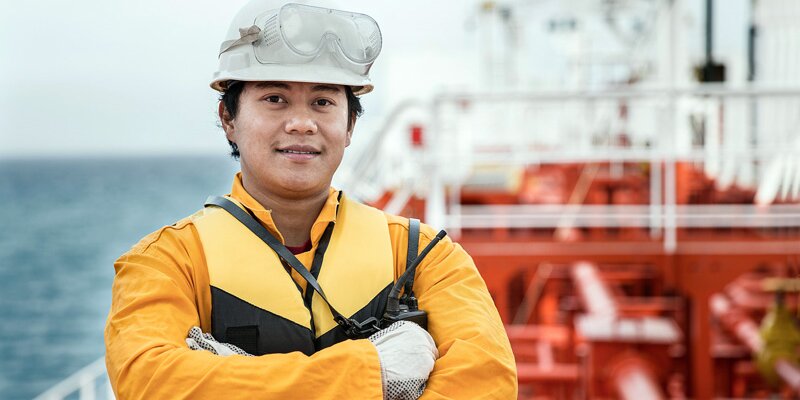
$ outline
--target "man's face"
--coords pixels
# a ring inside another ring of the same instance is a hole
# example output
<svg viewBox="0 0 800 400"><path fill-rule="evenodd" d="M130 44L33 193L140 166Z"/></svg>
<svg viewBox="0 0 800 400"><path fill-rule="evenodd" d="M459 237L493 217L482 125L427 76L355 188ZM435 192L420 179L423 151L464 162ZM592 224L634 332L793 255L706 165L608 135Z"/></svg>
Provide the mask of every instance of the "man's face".
<svg viewBox="0 0 800 400"><path fill-rule="evenodd" d="M340 85L288 82L247 82L240 96L238 113L234 119L225 118L222 105L220 105L221 115L227 138L238 145L244 186L252 194L275 195L285 198L300 198L327 193L334 173L342 160L344 150L350 143L352 128L348 129L348 105L344 87Z"/></svg>

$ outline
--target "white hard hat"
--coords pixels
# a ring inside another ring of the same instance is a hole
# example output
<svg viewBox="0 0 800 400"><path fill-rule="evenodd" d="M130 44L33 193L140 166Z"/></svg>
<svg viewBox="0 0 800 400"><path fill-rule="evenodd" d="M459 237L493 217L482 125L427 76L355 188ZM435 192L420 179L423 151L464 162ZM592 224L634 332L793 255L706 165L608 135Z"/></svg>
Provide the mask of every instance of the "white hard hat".
<svg viewBox="0 0 800 400"><path fill-rule="evenodd" d="M354 94L359 95L372 91L373 86L369 76L369 70L380 52L382 41L380 30L375 20L364 14L274 0L253 0L244 6L234 18L220 49L218 71L214 73L211 88L224 92L228 81L288 81L339 84L352 87Z"/></svg>

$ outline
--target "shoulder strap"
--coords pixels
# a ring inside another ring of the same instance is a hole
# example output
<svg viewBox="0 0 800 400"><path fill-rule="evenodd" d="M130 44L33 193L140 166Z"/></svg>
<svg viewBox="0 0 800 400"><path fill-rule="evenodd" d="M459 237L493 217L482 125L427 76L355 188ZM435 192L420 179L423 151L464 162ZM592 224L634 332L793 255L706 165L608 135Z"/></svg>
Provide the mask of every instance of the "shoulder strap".
<svg viewBox="0 0 800 400"><path fill-rule="evenodd" d="M409 218L408 248L406 263L406 270L410 269L412 262L418 257L418 248L420 229L420 219ZM414 276L410 274L404 286L404 293L413 295L412 287L413 289Z"/></svg>
<svg viewBox="0 0 800 400"><path fill-rule="evenodd" d="M328 306L336 322L341 325L346 329L350 328L350 321L333 308L316 279L290 251L276 238L250 215L238 206L228 199L220 196L210 196L206 201L205 206L214 205L222 208L238 220L263 241L287 264L304 278L312 289L318 293ZM330 237L330 232L325 236Z"/></svg>

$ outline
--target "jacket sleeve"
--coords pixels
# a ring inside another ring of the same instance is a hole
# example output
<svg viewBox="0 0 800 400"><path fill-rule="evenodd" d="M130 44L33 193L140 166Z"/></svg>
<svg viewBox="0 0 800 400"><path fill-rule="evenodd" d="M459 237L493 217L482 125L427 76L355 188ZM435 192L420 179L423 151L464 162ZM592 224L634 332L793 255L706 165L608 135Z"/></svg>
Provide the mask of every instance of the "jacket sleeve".
<svg viewBox="0 0 800 400"><path fill-rule="evenodd" d="M435 365L421 400L446 399L517 399L517 380L515 360L503 325L486 286L470 256L461 247L446 237L429 254L416 271L414 289L420 308L428 312L428 329L437 344L440 356ZM430 227L423 225L420 240L420 250L429 243L435 233Z"/></svg>
<svg viewBox="0 0 800 400"><path fill-rule="evenodd" d="M382 384L379 359L374 346L366 340L348 340L309 356L296 352L255 357L235 356L223 357L207 352L190 350L184 341L190 327L202 325L196 297L197 283L190 266L182 265L189 259L183 254L156 241L143 248L136 248L119 259L115 265L116 273L112 291L112 305L105 330L107 368L111 384L118 399L230 399L349 398L382 399Z"/></svg>

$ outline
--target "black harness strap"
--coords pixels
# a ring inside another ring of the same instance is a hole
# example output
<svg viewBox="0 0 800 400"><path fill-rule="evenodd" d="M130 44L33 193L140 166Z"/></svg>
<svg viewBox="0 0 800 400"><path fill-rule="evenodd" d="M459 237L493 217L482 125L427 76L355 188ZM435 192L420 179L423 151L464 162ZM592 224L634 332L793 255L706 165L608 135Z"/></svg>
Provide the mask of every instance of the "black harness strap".
<svg viewBox="0 0 800 400"><path fill-rule="evenodd" d="M324 232L320 240L312 262L312 265L310 273L316 280L319 276L325 253L329 244L334 225L335 224L329 223ZM314 291L310 290L306 290L305 297L305 302L310 309L312 303L312 299Z"/></svg>
<svg viewBox="0 0 800 400"><path fill-rule="evenodd" d="M408 246L406 265L406 270L410 269L412 262L418 257L418 246L420 230L420 219L410 218L409 221ZM414 276L410 274L404 286L404 293L413 296L412 287L413 289Z"/></svg>
<svg viewBox="0 0 800 400"><path fill-rule="evenodd" d="M336 322L348 332L352 331L353 324L362 325L348 319L341 314L331 305L315 277L284 245L250 215L228 199L220 196L210 196L206 201L205 206L212 205L221 207L233 216L270 247L279 257L283 261L303 277L311 288L318 293L328 306ZM312 268L318 276L324 254L331 236L333 226L331 222L325 232L316 252ZM306 290L306 297L304 301L309 307L311 299L310 290Z"/></svg>

